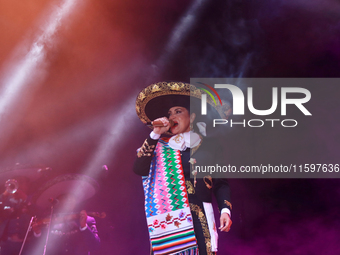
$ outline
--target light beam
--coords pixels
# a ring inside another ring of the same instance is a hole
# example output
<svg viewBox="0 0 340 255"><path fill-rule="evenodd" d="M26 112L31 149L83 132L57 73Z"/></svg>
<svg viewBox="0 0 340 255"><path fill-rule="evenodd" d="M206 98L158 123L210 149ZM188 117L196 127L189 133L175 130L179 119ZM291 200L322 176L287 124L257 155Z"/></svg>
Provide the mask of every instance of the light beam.
<svg viewBox="0 0 340 255"><path fill-rule="evenodd" d="M19 100L23 95L25 100L29 100L29 96L33 94L34 90L44 77L46 64L46 55L48 48L47 46L56 43L56 33L58 30L74 11L76 6L79 11L79 5L77 0L64 0L61 4L53 6L51 10L49 10L48 20L46 21L41 29L42 32L35 38L25 55L18 58L13 56L11 61L7 64L2 72L2 77L0 79L0 88L2 88L0 92L0 122L2 125L1 138L9 137L10 127L4 128L5 120L9 117L14 118L11 115L15 107L17 111L19 106L24 109L23 104L24 100ZM26 48L29 40L25 40L16 48L15 52L21 52ZM2 146L4 143L2 138L2 140Z"/></svg>

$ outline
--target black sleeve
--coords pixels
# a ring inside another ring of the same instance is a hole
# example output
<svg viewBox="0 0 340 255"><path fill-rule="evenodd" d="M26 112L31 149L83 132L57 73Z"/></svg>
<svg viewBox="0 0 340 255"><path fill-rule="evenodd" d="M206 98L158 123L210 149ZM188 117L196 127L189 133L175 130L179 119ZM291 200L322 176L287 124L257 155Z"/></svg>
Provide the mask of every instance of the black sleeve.
<svg viewBox="0 0 340 255"><path fill-rule="evenodd" d="M217 201L218 207L220 211L225 208L227 208L231 211L232 210L231 197L231 193L229 184L227 180L221 176L216 176L213 180L213 192ZM215 153L215 163L217 162L220 166L227 165L227 158L225 154L224 146L221 144L219 140L215 140L211 139L212 142L213 140L214 145L209 145L212 147L210 148L215 148L214 155Z"/></svg>
<svg viewBox="0 0 340 255"><path fill-rule="evenodd" d="M230 188L227 180L225 179L214 178L213 181L213 191L217 201L220 212L223 208L227 208L231 211L232 210L232 206L230 196L231 198L230 192Z"/></svg>
<svg viewBox="0 0 340 255"><path fill-rule="evenodd" d="M150 166L154 150L158 141L150 138L147 138L144 142L141 148L138 150L136 159L135 159L133 167L133 170L137 175L146 176L148 175L150 170Z"/></svg>

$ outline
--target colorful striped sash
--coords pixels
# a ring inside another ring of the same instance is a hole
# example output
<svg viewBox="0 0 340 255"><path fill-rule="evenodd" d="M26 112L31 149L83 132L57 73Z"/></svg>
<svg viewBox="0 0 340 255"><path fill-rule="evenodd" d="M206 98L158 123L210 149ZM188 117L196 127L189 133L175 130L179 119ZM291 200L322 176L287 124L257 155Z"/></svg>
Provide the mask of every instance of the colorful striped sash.
<svg viewBox="0 0 340 255"><path fill-rule="evenodd" d="M190 209L180 155L180 151L172 149L168 145L167 140L160 139L155 149L154 154L150 168L149 176L143 178L143 184L145 196L145 209L150 238L153 252L155 255L168 254L185 255L198 254L198 250L193 225L193 221Z"/></svg>

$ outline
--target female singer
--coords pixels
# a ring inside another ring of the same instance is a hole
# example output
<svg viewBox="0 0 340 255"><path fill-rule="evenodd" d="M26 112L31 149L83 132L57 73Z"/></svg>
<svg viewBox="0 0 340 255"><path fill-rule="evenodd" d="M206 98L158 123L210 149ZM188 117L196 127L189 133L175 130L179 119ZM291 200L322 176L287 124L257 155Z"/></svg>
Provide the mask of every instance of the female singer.
<svg viewBox="0 0 340 255"><path fill-rule="evenodd" d="M195 165L216 165L220 150L214 144L215 140L203 138L205 134L204 124L196 122L196 113L190 113L190 98L192 102L201 96L200 91L190 84L170 82L162 82L149 86L140 92L136 102L136 108L139 118L145 123L153 119L153 130L142 146L138 151L133 169L136 174L143 176L143 184L145 196L145 208L151 243L152 254L216 254L217 248L217 234L212 203L212 195L215 195L220 212L220 219L219 230L228 232L232 223L230 217L231 209L229 185L225 179L212 178L209 174L201 178L196 178ZM171 137L160 137L162 135L171 133ZM197 123L199 132L193 128Z"/></svg>

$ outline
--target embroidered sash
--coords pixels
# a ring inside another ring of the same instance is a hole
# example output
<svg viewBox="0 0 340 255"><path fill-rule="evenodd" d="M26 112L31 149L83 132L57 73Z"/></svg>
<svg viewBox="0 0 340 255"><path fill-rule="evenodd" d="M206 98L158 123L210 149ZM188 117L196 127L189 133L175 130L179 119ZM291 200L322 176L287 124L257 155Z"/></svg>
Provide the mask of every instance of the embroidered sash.
<svg viewBox="0 0 340 255"><path fill-rule="evenodd" d="M155 255L175 254L178 255L194 255L198 254L198 249L193 226L193 222L188 199L182 165L181 162L180 151L172 149L168 145L167 140L160 139L155 149L154 154L150 168L149 176L143 178L143 183L145 198L145 209L152 249Z"/></svg>

